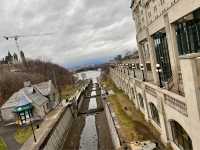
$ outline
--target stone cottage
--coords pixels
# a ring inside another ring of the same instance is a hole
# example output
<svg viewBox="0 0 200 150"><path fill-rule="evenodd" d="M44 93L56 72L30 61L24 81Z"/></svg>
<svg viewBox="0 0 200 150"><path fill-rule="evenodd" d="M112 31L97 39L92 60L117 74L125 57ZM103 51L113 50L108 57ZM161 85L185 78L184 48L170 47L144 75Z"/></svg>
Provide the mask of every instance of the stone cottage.
<svg viewBox="0 0 200 150"><path fill-rule="evenodd" d="M24 84L24 88L21 89L17 92L12 95L2 106L0 110L1 110L1 115L3 120L6 121L16 120L17 116L18 118L19 113L24 113L24 119L28 118L28 113L29 115L31 114L34 120L35 119L40 119L44 118L46 114L58 104L58 98L59 98L57 89L54 86L51 80L50 81L44 82L37 84L33 85L29 82L25 82ZM27 106L31 107L27 110L29 111L25 110L22 112L18 110L22 109L27 108Z"/></svg>

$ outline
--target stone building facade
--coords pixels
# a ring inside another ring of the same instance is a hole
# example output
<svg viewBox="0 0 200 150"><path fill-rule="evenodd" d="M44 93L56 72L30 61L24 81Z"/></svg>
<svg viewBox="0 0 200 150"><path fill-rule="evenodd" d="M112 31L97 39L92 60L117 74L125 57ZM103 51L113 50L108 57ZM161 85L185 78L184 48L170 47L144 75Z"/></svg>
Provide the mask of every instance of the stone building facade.
<svg viewBox="0 0 200 150"><path fill-rule="evenodd" d="M110 68L110 74L117 87L123 90L133 101L137 108L143 112L147 121L150 121L161 134L162 141L166 144L171 144L174 150L200 150L200 74L200 11L200 0L133 0L131 4L131 8L136 26L139 57L139 60L123 63L113 64ZM134 65L127 65L129 64L136 64Z"/></svg>

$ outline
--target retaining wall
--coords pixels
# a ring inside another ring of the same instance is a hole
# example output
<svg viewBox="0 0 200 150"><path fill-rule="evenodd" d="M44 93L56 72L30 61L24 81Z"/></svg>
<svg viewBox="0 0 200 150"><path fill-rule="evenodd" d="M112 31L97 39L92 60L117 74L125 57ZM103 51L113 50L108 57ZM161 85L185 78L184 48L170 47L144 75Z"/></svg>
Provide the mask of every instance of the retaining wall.
<svg viewBox="0 0 200 150"><path fill-rule="evenodd" d="M55 126L51 132L49 132L49 135L42 144L43 145L40 145L39 149L50 150L61 150L59 149L63 146L64 140L66 138L62 138L65 137L70 129L73 122L73 117L69 107L67 108L66 108L62 115Z"/></svg>
<svg viewBox="0 0 200 150"><path fill-rule="evenodd" d="M121 147L121 143L118 133L116 129L115 123L113 119L111 111L109 107L109 106L105 100L101 100L103 101L104 109L106 114L107 122L108 120L109 129L111 136L113 144L115 148L115 149L119 149Z"/></svg>

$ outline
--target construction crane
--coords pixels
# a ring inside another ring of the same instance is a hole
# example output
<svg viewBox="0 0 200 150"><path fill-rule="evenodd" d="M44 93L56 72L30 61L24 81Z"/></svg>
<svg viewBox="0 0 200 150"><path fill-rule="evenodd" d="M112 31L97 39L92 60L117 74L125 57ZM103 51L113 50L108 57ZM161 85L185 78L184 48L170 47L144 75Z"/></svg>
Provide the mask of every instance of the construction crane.
<svg viewBox="0 0 200 150"><path fill-rule="evenodd" d="M22 51L20 51L19 41L18 43L19 38L34 37L36 37L47 36L52 35L56 33L44 33L40 34L35 34L21 35L17 35L7 36L3 36L4 39L8 40L13 39L15 42L17 50L19 53L22 63L24 63L26 66L26 62L24 61L26 61L23 55Z"/></svg>

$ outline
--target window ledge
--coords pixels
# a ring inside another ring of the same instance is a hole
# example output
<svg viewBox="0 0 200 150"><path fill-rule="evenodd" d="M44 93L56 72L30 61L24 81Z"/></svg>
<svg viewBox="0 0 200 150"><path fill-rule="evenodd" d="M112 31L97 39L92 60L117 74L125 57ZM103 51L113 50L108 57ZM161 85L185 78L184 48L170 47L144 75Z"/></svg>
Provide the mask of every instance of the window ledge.
<svg viewBox="0 0 200 150"><path fill-rule="evenodd" d="M179 56L180 59L191 59L195 58L200 57L200 53L189 53L191 54L187 54Z"/></svg>

